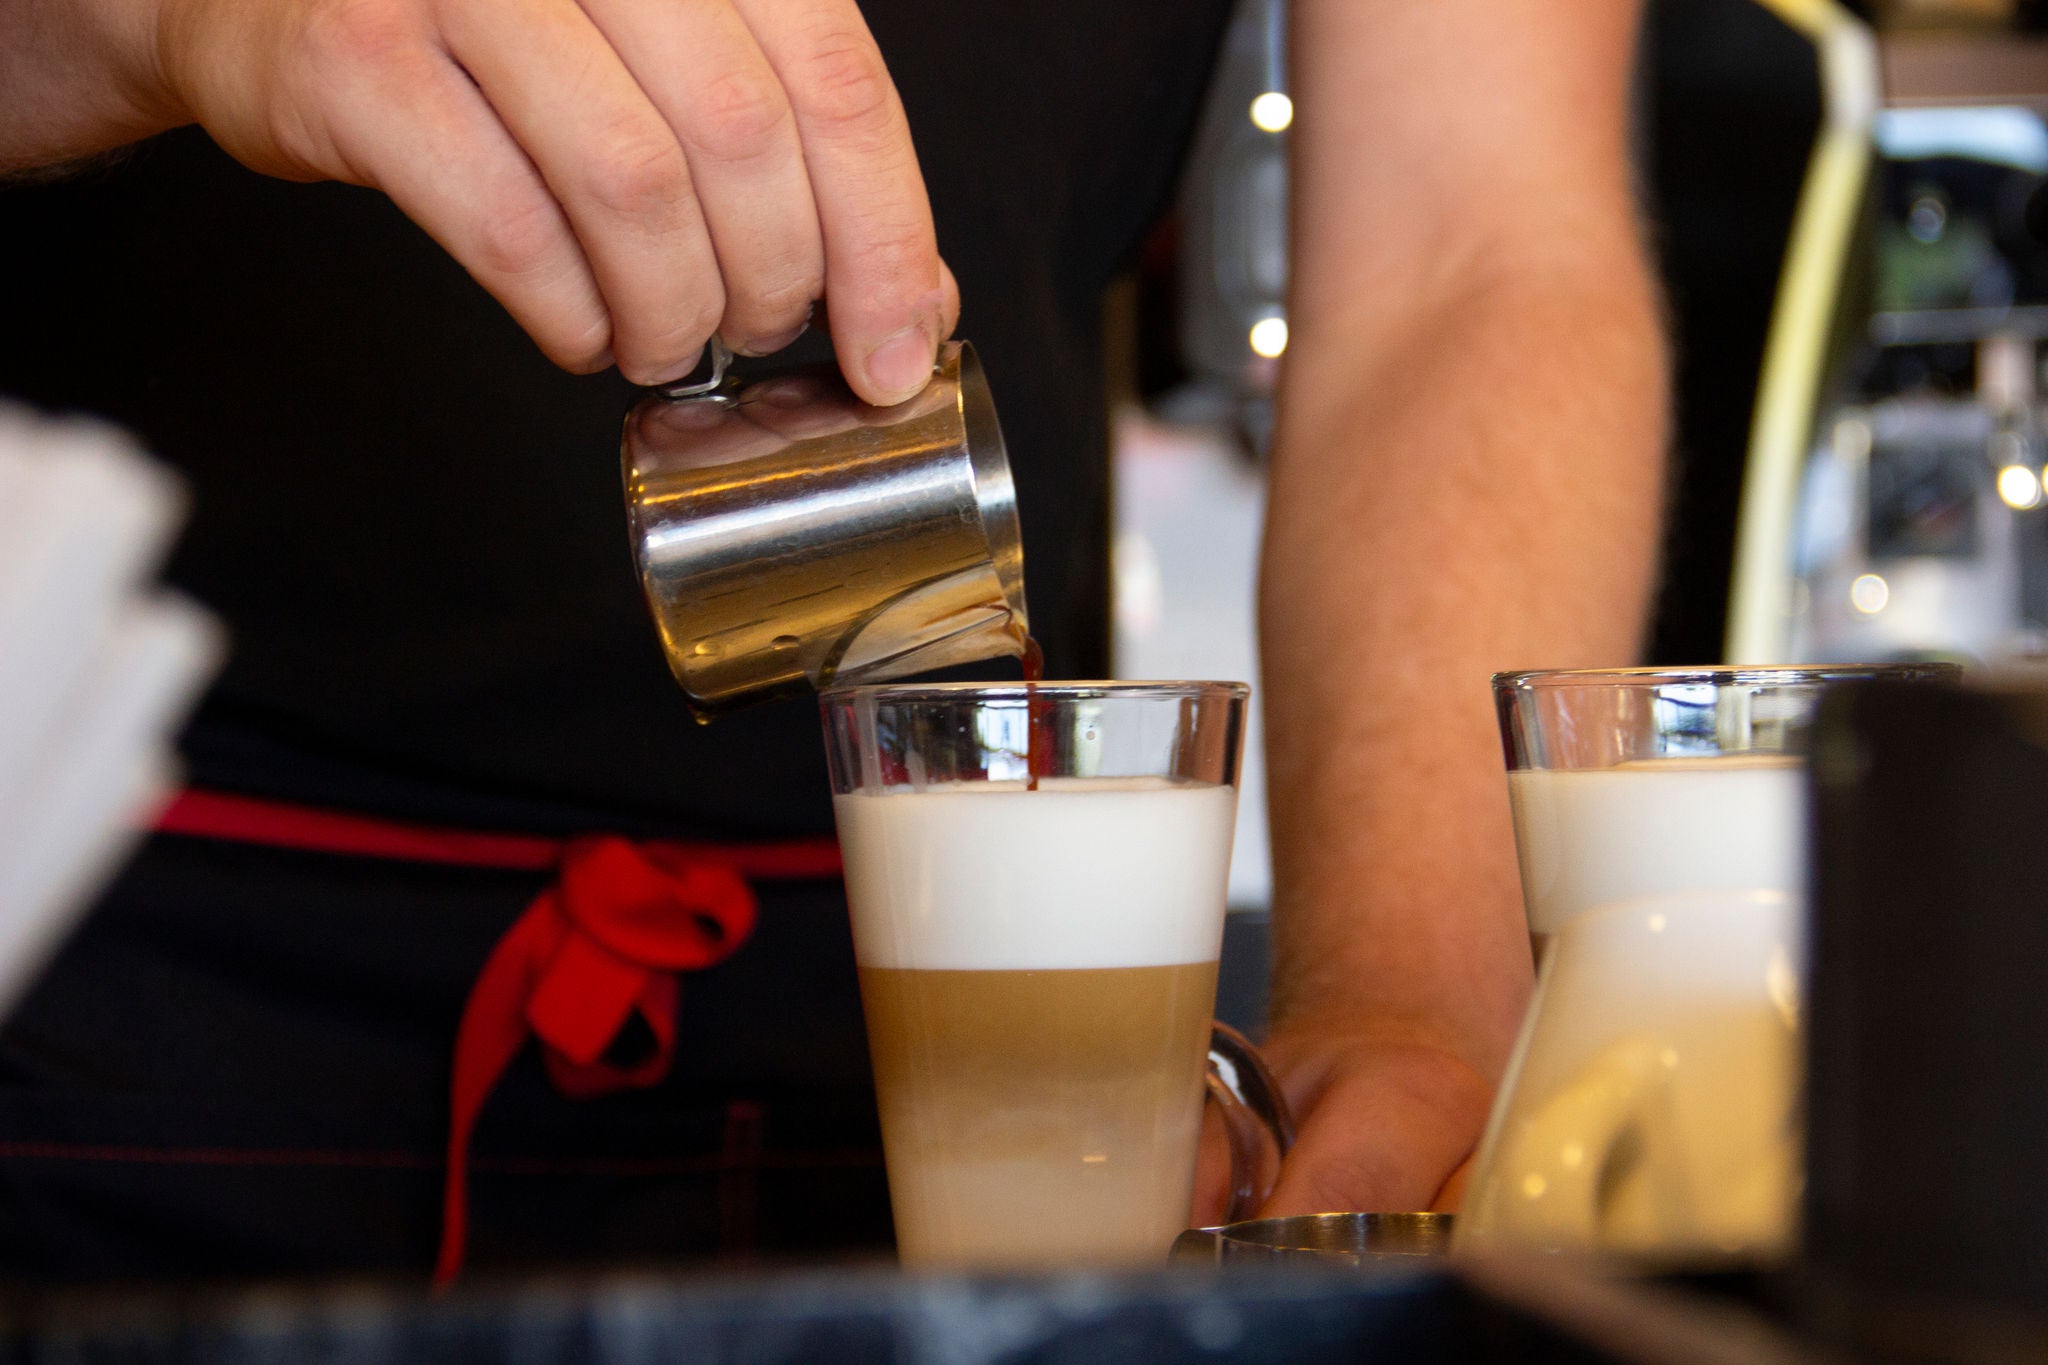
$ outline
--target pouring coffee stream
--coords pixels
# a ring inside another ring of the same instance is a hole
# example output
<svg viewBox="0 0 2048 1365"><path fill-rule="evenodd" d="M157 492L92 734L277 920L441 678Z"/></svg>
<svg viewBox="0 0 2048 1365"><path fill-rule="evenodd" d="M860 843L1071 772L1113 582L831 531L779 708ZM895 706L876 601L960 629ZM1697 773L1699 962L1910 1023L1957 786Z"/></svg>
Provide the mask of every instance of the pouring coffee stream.
<svg viewBox="0 0 2048 1365"><path fill-rule="evenodd" d="M1037 791L1040 777L1049 773L1052 740L1048 733L1049 711L1040 698L1038 687L1044 680L1044 658L1042 649L1036 639L1026 634L1023 639L1022 674L1027 696L1028 721L1027 726L1027 790Z"/></svg>

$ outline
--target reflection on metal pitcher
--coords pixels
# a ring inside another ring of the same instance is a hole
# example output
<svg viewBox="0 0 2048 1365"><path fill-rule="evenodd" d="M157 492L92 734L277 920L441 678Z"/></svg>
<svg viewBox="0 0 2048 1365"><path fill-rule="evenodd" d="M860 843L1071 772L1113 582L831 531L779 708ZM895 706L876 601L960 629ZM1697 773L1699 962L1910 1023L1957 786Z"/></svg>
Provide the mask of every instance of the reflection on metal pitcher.
<svg viewBox="0 0 2048 1365"><path fill-rule="evenodd" d="M1028 629L1014 488L988 385L970 346L955 342L941 348L931 384L909 402L883 409L863 404L832 370L814 369L748 381L723 373L686 396L649 396L626 419L622 459L629 524L637 568L671 669L700 716L807 687L878 681L1021 651Z"/></svg>

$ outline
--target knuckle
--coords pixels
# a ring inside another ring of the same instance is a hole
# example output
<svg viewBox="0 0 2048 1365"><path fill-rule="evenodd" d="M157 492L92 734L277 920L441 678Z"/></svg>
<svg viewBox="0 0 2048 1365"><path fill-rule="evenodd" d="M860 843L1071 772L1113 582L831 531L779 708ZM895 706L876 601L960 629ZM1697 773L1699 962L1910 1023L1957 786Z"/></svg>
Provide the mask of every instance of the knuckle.
<svg viewBox="0 0 2048 1365"><path fill-rule="evenodd" d="M562 292L530 281L525 288L497 291L502 300L551 362L573 373L592 373L610 364L613 335L612 321L596 294L576 291L573 298L561 297Z"/></svg>
<svg viewBox="0 0 2048 1365"><path fill-rule="evenodd" d="M415 47L415 27L406 11L383 0L332 0L312 7L304 25L305 44L315 78L351 69L390 66Z"/></svg>
<svg viewBox="0 0 2048 1365"><path fill-rule="evenodd" d="M723 291L714 288L695 291L672 312L660 320L661 325L633 335L626 334L623 325L617 343L621 368L653 374L687 358L704 345L716 330L724 309Z"/></svg>
<svg viewBox="0 0 2048 1365"><path fill-rule="evenodd" d="M640 133L623 133L615 136L604 150L591 159L584 172L585 189L591 200L604 210L624 218L649 223L669 222L688 189L688 171L680 148L671 139Z"/></svg>
<svg viewBox="0 0 2048 1365"><path fill-rule="evenodd" d="M793 96L812 119L828 125L847 128L867 127L888 117L892 110L893 86L878 49L861 34L842 31L821 36L801 60Z"/></svg>
<svg viewBox="0 0 2048 1365"><path fill-rule="evenodd" d="M722 160L740 161L757 157L773 147L790 114L790 106L779 84L751 73L725 73L700 91L698 119L691 131L693 143L712 156Z"/></svg>
<svg viewBox="0 0 2048 1365"><path fill-rule="evenodd" d="M328 168L341 159L335 137L312 116L307 106L296 100L278 100L271 103L264 112L264 126L270 143L284 159L284 164L272 171L295 179L293 172L306 168Z"/></svg>
<svg viewBox="0 0 2048 1365"><path fill-rule="evenodd" d="M714 289L706 292L689 307L670 334L679 351L693 349L705 343L716 330L725 310L726 300L723 289Z"/></svg>
<svg viewBox="0 0 2048 1365"><path fill-rule="evenodd" d="M823 292L822 270L803 270L771 277L752 290L751 307L771 323L785 321L792 323L804 316Z"/></svg>
<svg viewBox="0 0 2048 1365"><path fill-rule="evenodd" d="M551 203L543 202L539 196L522 196L516 200L496 206L480 218L475 249L479 267L488 274L515 279L530 276L544 269L553 257L563 231Z"/></svg>
<svg viewBox="0 0 2048 1365"><path fill-rule="evenodd" d="M263 168L295 178L317 178L345 167L356 171L384 160L386 150L367 134L366 107L397 105L417 112L416 97L433 79L434 58L411 11L389 0L323 0L309 6L292 59L282 65L265 113L264 130L285 166Z"/></svg>
<svg viewBox="0 0 2048 1365"><path fill-rule="evenodd" d="M600 317L581 327L566 329L561 337L551 338L543 350L561 367L573 373L588 374L604 368L611 351L611 331L608 319Z"/></svg>

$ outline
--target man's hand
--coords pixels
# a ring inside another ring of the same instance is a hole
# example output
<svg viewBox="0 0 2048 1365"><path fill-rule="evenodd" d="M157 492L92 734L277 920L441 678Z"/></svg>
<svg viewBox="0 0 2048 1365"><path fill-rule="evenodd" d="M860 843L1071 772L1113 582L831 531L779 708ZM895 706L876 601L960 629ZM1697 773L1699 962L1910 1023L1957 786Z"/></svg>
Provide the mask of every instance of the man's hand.
<svg viewBox="0 0 2048 1365"><path fill-rule="evenodd" d="M1296 1018L1271 1036L1260 1050L1282 1081L1299 1122L1296 1144L1257 1216L1268 1217L1347 1211L1456 1211L1474 1141L1485 1119L1493 1087L1486 1076L1448 1050L1369 1020L1340 1017L1322 1021ZM1206 1113L1192 1224L1211 1227L1227 1218L1230 1155L1220 1116ZM1263 1179L1272 1179L1269 1154Z"/></svg>
<svg viewBox="0 0 2048 1365"><path fill-rule="evenodd" d="M919 390L958 314L957 290L937 254L931 214L900 100L853 0L0 0L0 172L92 153L193 120L247 166L291 180L340 180L381 189L441 243L567 369L590 372L614 363L634 382L663 383L689 372L714 331L742 354L777 350L803 329L815 299L831 293L833 338L849 381L869 402L894 403Z"/></svg>
<svg viewBox="0 0 2048 1365"><path fill-rule="evenodd" d="M1298 1141L1260 1215L1269 1217L1337 1211L1421 1211L1440 1207L1454 1211L1463 1186L1460 1178L1485 1119L1493 1087L1488 1078L1462 1059L1426 1042L1336 1018L1323 1025L1301 1019L1270 1038L1264 1049L1299 1116Z"/></svg>

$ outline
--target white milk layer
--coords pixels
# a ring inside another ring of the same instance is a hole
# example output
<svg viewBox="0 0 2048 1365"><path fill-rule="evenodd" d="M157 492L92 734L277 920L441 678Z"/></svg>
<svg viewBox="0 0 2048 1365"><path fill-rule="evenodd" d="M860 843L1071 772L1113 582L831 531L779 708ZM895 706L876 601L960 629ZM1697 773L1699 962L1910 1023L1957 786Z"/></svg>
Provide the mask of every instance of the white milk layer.
<svg viewBox="0 0 2048 1365"><path fill-rule="evenodd" d="M1791 757L1731 755L1723 757L1647 760L1604 769L1512 771L1508 778L1530 932L1547 936L1586 908L1663 892L1765 889L1803 895L1805 808L1803 764Z"/></svg>
<svg viewBox="0 0 2048 1365"><path fill-rule="evenodd" d="M1219 954L1235 808L1234 788L1143 779L1046 779L1036 792L1011 783L963 783L911 791L839 795L834 800L858 960L867 967L996 970L1168 965L1215 960Z"/></svg>

